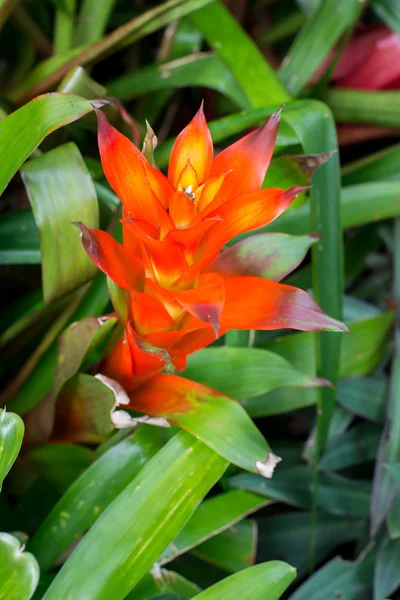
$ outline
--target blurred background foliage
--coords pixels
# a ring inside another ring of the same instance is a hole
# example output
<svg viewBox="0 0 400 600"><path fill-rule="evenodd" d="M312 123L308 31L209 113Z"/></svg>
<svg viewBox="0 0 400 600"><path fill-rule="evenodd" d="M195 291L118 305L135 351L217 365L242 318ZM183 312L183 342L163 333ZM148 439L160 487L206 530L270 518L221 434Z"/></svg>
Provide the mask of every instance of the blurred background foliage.
<svg viewBox="0 0 400 600"><path fill-rule="evenodd" d="M82 589L79 599L122 598L143 599L286 598L293 600L379 600L400 598L400 372L398 317L400 282L400 0L169 0L163 3L126 0L0 0L0 267L2 282L0 325L0 406L8 405L0 420L0 484L6 476L0 501L0 598L67 598L70 589ZM183 375L225 392L243 404L282 461L271 481L231 466L201 443L189 454L190 436L182 431L165 445L171 434L150 426L116 433L108 416L114 399L92 375L117 322L94 318L112 312L105 279L87 259L71 220L112 231L119 240L119 201L104 179L98 155L93 107L101 105L114 125L139 144L144 140L146 119L157 134L156 163L165 170L173 138L194 115L202 98L217 152L255 126L286 102L274 156L264 186L313 185L266 231L297 235L306 261L284 281L311 291L325 311L349 324L351 335L274 332L229 332L216 346L193 355ZM131 556L125 567L138 576L124 584L106 575L114 543L123 558L128 551L119 540L137 536L139 516L148 565L157 561L161 569L150 570L139 556ZM78 557L56 575L83 534L95 522ZM268 365L271 351L290 363L279 378ZM309 376L329 378L334 388L312 388ZM185 475L202 464L197 486L189 488ZM18 584L1 575L7 562L15 566ZM82 587L94 562L103 566L88 587ZM150 483L140 497L133 492L139 477ZM288 566L272 562L245 570L262 561L284 561L297 569L297 578ZM21 554L18 539L30 552ZM198 505L217 481L210 496Z"/></svg>

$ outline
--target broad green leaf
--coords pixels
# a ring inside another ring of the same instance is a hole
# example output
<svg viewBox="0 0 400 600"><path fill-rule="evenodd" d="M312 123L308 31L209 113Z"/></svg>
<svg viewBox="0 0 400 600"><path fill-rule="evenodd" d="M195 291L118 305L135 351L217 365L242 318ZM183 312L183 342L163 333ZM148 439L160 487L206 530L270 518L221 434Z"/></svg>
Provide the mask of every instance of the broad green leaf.
<svg viewBox="0 0 400 600"><path fill-rule="evenodd" d="M96 0L84 0L81 5L78 17L78 24L75 35L75 41L76 45L91 43L96 41L101 38L107 26L108 21L115 5L115 0L105 0L99 4Z"/></svg>
<svg viewBox="0 0 400 600"><path fill-rule="evenodd" d="M54 45L54 54L58 55L69 50L73 47L73 36L75 16L76 6L76 0L63 0L56 8L54 28L53 47Z"/></svg>
<svg viewBox="0 0 400 600"><path fill-rule="evenodd" d="M23 209L12 212L8 212L0 217L0 264L40 264L41 257L38 231L31 210Z"/></svg>
<svg viewBox="0 0 400 600"><path fill-rule="evenodd" d="M47 135L56 129L74 121L98 107L104 105L103 101L90 102L74 95L69 95L53 93L36 98L0 122L0 146L7 155L1 162L0 171L0 195L4 191L10 180L25 161Z"/></svg>
<svg viewBox="0 0 400 600"><path fill-rule="evenodd" d="M72 444L62 443L52 443L36 447L25 452L24 457L25 464L33 466L34 470L55 486L60 492L64 492L91 463L93 459L93 451L85 447Z"/></svg>
<svg viewBox="0 0 400 600"><path fill-rule="evenodd" d="M58 340L57 361L53 383L51 392L35 407L26 416L27 439L32 443L44 442L51 436L55 427L55 437L73 441L101 442L102 436L109 433L113 429L110 417L110 412L114 403L113 395L107 392L99 382L89 375L77 374L84 361L91 353L108 335L116 324L116 318L100 319L93 317L86 317L80 321L72 323L63 333Z"/></svg>
<svg viewBox="0 0 400 600"><path fill-rule="evenodd" d="M24 424L22 420L17 414L8 412L4 408L0 413L0 492L1 490L2 484L7 474L10 470L19 453L21 447L24 434Z"/></svg>
<svg viewBox="0 0 400 600"><path fill-rule="evenodd" d="M245 489L291 505L303 508L311 508L313 484L313 470L304 466L297 466L288 468L278 468L272 479L268 480L250 473L245 473L235 476L228 481L235 488ZM321 472L318 490L318 507L330 514L368 518L371 489L370 481L351 480L340 476Z"/></svg>
<svg viewBox="0 0 400 600"><path fill-rule="evenodd" d="M365 375L378 365L387 351L390 330L393 322L393 315L390 311L374 317L348 323L352 335L343 336L343 340L339 371L339 377L351 377ZM240 402L249 414L254 417L273 415L308 406L317 403L317 389L301 389L280 388L254 398L245 399ZM316 367L316 353L312 333L295 333L276 338L271 342L262 344L270 351L281 356L302 372L310 374L315 373Z"/></svg>
<svg viewBox="0 0 400 600"><path fill-rule="evenodd" d="M316 154L324 152L333 153L330 159L313 173L311 180L312 187L310 195L310 220L312 232L322 235L319 243L312 248L313 288L315 299L325 312L336 319L342 320L342 311L344 284L343 277L343 242L341 232L340 185L339 158L336 151L337 143L335 123L330 111L324 104L314 101L298 102L292 111L287 111L286 120L298 135L305 154ZM322 332L314 338L317 345L318 374L337 386L341 346L344 336L333 336L326 332ZM317 429L316 446L318 455L326 443L330 420L334 410L336 399L335 389L323 388L318 392Z"/></svg>
<svg viewBox="0 0 400 600"><path fill-rule="evenodd" d="M32 596L38 583L39 577L39 568L36 559L32 554L25 552L19 540L15 537L7 533L0 533L0 596L1 600L29 600Z"/></svg>
<svg viewBox="0 0 400 600"><path fill-rule="evenodd" d="M277 556L297 569L300 577L309 569L309 554L303 550L309 547L312 521L312 516L310 512L297 512L275 514L257 519L258 529L258 542L257 557L259 561L268 561ZM319 512L315 531L316 541L316 562L321 562L331 554L336 547L357 540L362 534L365 527L365 521L348 517L341 517Z"/></svg>
<svg viewBox="0 0 400 600"><path fill-rule="evenodd" d="M372 8L375 12L384 22L390 28L398 34L400 34L400 6L396 0L372 0L371 5Z"/></svg>
<svg viewBox="0 0 400 600"><path fill-rule="evenodd" d="M305 23L285 58L279 71L279 78L286 86L290 93L297 95L303 90L314 73L333 47L341 35L351 28L355 22L360 12L362 4L357 0L323 0L319 5L318 9L309 20Z"/></svg>
<svg viewBox="0 0 400 600"><path fill-rule="evenodd" d="M250 471L259 473L270 478L279 459L274 455L265 439L242 407L234 400L198 383L172 375L162 374L154 377L136 390L133 396L130 408L153 417L166 419L170 423L176 425L192 434L230 462Z"/></svg>
<svg viewBox="0 0 400 600"><path fill-rule="evenodd" d="M390 596L400 585L400 539L394 540L387 538L381 544L377 553L374 574L374 600L378 600Z"/></svg>
<svg viewBox="0 0 400 600"><path fill-rule="evenodd" d="M94 97L97 98L105 98L107 94L107 89L92 79L86 71L80 65L71 69L66 75L60 83L58 87L58 91L64 93L73 93L89 100Z"/></svg>
<svg viewBox="0 0 400 600"><path fill-rule="evenodd" d="M356 600L370 597L373 575L373 565L369 559L360 563L343 560L342 558L336 557L309 578L290 596L289 600L321 600L321 591L323 589L324 599L328 600L337 598L341 596L347 600Z"/></svg>
<svg viewBox="0 0 400 600"><path fill-rule="evenodd" d="M345 123L357 123L372 124L382 126L399 128L400 124L400 119L398 108L400 97L400 91L381 90L377 91L367 90L356 90L341 88L330 88L323 96L324 100L328 103L337 121Z"/></svg>
<svg viewBox="0 0 400 600"><path fill-rule="evenodd" d="M227 468L227 462L202 443L184 432L180 432L144 466L138 475L111 504L99 518L71 555L44 596L45 600L66 600L72 597L83 597L87 600L122 600L150 568L154 562L176 536L202 499Z"/></svg>
<svg viewBox="0 0 400 600"><path fill-rule="evenodd" d="M78 373L66 382L57 398L55 409L53 438L59 440L86 443L99 443L114 430L113 417L115 402L114 394L93 376L85 373ZM49 408L46 401L44 409Z"/></svg>
<svg viewBox="0 0 400 600"><path fill-rule="evenodd" d="M347 165L342 170L342 184L346 186L369 182L399 180L400 176L398 165L400 158L400 145L394 145L375 153L369 155Z"/></svg>
<svg viewBox="0 0 400 600"><path fill-rule="evenodd" d="M400 463L394 463L392 464L384 464L385 469L389 472L400 489Z"/></svg>
<svg viewBox="0 0 400 600"><path fill-rule="evenodd" d="M78 229L72 226L73 221L81 220L89 227L98 228L99 220L97 197L92 181L78 149L74 143L68 143L26 163L20 171L25 185L39 231L41 251L43 296L46 303L78 287L94 277L97 268L88 257L80 242Z"/></svg>
<svg viewBox="0 0 400 600"><path fill-rule="evenodd" d="M400 330L396 321L394 331L394 351L391 366L390 381L386 420L386 427L383 432L374 473L373 496L371 507L371 530L373 535L376 531L386 516L390 537L396 538L400 536L400 508L398 504L399 492L391 474L384 468L385 463L396 463L400 461L400 406L398 401L400 394ZM394 220L393 233L393 264L394 300L398 303L400 299L400 218Z"/></svg>
<svg viewBox="0 0 400 600"><path fill-rule="evenodd" d="M340 380L338 390L338 402L348 411L372 421L383 422L385 415L385 407L387 396L387 383L385 379L375 379L371 377L349 377Z"/></svg>
<svg viewBox="0 0 400 600"><path fill-rule="evenodd" d="M291 272L302 262L310 247L318 241L318 236L307 235L303 236L290 236L286 234L272 233L266 233L253 236L232 246L221 253L213 264L213 270L226 276L258 276L279 282Z"/></svg>
<svg viewBox="0 0 400 600"><path fill-rule="evenodd" d="M220 2L215 2L191 14L190 18L202 32L208 43L217 53L233 74L248 98L247 106L242 106L246 108L263 106L277 102L283 103L291 98L276 77L274 72L254 43L224 5ZM264 90L268 90L267 95Z"/></svg>
<svg viewBox="0 0 400 600"><path fill-rule="evenodd" d="M47 90L57 83L75 66L83 66L95 62L101 58L116 51L125 45L129 45L166 25L207 4L213 0L170 0L158 5L125 23L101 39L88 45L79 46L61 55L46 60L36 66L25 79L22 84L12 90L10 97L14 102L22 103Z"/></svg>
<svg viewBox="0 0 400 600"><path fill-rule="evenodd" d="M325 470L335 471L374 460L376 456L381 435L381 428L375 425L365 423L352 428L343 434L330 442L320 462L320 467Z"/></svg>
<svg viewBox="0 0 400 600"><path fill-rule="evenodd" d="M53 342L49 349L44 353L27 379L10 401L7 401L8 408L22 415L34 407L53 387L56 368L57 356L57 343ZM99 316L103 314L109 302L109 295L105 276L100 272L93 282L73 314L68 320L70 323L81 320L85 317L95 315ZM61 328L65 327L65 322Z"/></svg>
<svg viewBox="0 0 400 600"><path fill-rule="evenodd" d="M162 430L151 428L145 426L137 431L131 436L112 447L87 468L71 485L57 503L28 543L28 549L34 553L43 572L48 570L52 565L69 546L92 525L99 516L136 476L143 467L156 453L162 446Z"/></svg>
<svg viewBox="0 0 400 600"><path fill-rule="evenodd" d="M208 562L229 573L234 573L247 568L255 563L258 533L257 523L253 520L243 520L235 525L198 546L193 550L193 554L204 561Z"/></svg>
<svg viewBox="0 0 400 600"><path fill-rule="evenodd" d="M278 387L316 387L327 383L322 380L302 373L293 368L289 363L280 356L271 352L256 348L236 348L224 346L224 347L206 348L189 356L187 366L184 372L185 377L207 385L239 400L260 395Z"/></svg>
<svg viewBox="0 0 400 600"><path fill-rule="evenodd" d="M157 573L153 572L146 574L130 593L126 596L126 600L144 600L159 599L163 598L165 593L165 599L172 594L171 598L192 598L200 592L200 588L196 585L179 574L165 569L160 569Z"/></svg>
<svg viewBox="0 0 400 600"><path fill-rule="evenodd" d="M291 566L279 561L272 561L251 567L228 577L217 583L206 590L195 596L196 600L219 600L231 598L239 598L242 600L278 600L296 576L296 571Z"/></svg>
<svg viewBox="0 0 400 600"><path fill-rule="evenodd" d="M110 93L126 102L148 93L152 93L162 90L181 88L205 87L214 89L231 99L237 106L246 105L246 97L234 77L217 56L209 53L198 53L166 63L151 65L125 74L117 79L107 82L106 86Z"/></svg>
<svg viewBox="0 0 400 600"><path fill-rule="evenodd" d="M183 529L170 545L163 553L158 561L161 564L165 564L209 539L213 540L216 535L238 523L240 520L262 507L271 503L270 499L242 490L233 490L206 500L201 504Z"/></svg>

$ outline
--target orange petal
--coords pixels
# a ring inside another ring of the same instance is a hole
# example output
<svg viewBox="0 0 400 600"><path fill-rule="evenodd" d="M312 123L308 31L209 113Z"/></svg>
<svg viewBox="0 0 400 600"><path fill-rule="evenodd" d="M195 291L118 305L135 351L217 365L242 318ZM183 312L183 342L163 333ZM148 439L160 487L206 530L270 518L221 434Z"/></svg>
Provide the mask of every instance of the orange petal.
<svg viewBox="0 0 400 600"><path fill-rule="evenodd" d="M184 192L176 192L170 197L169 214L174 224L176 229L185 229L196 216L196 209L192 200L188 198Z"/></svg>
<svg viewBox="0 0 400 600"><path fill-rule="evenodd" d="M173 187L168 179L162 172L155 168L146 160L144 163L146 174L149 184L154 194L163 206L164 208L168 208L169 202L169 198L175 191L174 187Z"/></svg>
<svg viewBox="0 0 400 600"><path fill-rule="evenodd" d="M132 217L149 221L155 226L159 226L162 215L165 211L153 192L146 175L145 159L136 146L126 137L109 124L106 117L101 111L97 111L99 124L98 131L98 142L103 169L109 183Z"/></svg>
<svg viewBox="0 0 400 600"><path fill-rule="evenodd" d="M179 177L177 187L178 191L184 191L188 194L193 194L193 191L197 189L199 183L197 173L192 164L189 158L186 164Z"/></svg>
<svg viewBox="0 0 400 600"><path fill-rule="evenodd" d="M140 292L132 294L131 307L131 313L135 325L135 329L140 336L145 336L151 333L168 331L174 328L174 322L162 303L155 298L147 294Z"/></svg>
<svg viewBox="0 0 400 600"><path fill-rule="evenodd" d="M211 325L215 332L216 338L218 336L220 317L224 306L225 294L224 278L218 274L212 273L199 276L198 283L198 287L191 289L181 291L171 290L171 293L175 300L190 313L202 321Z"/></svg>
<svg viewBox="0 0 400 600"><path fill-rule="evenodd" d="M224 182L224 192L233 197L258 190L262 184L272 156L277 135L282 108L269 117L263 126L242 138L224 150L213 160L211 168L211 176L216 176L232 170L232 174Z"/></svg>
<svg viewBox="0 0 400 600"><path fill-rule="evenodd" d="M133 254L115 240L112 236L105 232L97 229L90 229L80 222L75 223L81 229L82 243L88 255L95 264L120 287L127 290L139 290L143 287L144 279L144 268L142 262Z"/></svg>
<svg viewBox="0 0 400 600"><path fill-rule="evenodd" d="M298 186L285 191L278 188L266 188L253 193L241 196L227 202L209 214L209 218L219 217L222 221L206 234L201 247L205 255L216 248L221 248L229 241L238 235L267 225L275 219L291 204L298 194L308 188Z"/></svg>
<svg viewBox="0 0 400 600"><path fill-rule="evenodd" d="M198 200L196 198L195 204L197 204L197 208L200 215L203 219L210 211L204 210L208 207L210 207L211 203L215 200L217 195L220 190L225 178L228 174L223 173L215 177L211 178L207 181L205 183ZM225 202L228 198L223 195L219 195L220 199L220 203ZM213 208L217 208L216 204Z"/></svg>
<svg viewBox="0 0 400 600"><path fill-rule="evenodd" d="M133 359L127 335L127 331L125 329L124 332L115 345L109 356L104 360L100 368L101 373L117 381L128 391L132 388L134 379Z"/></svg>
<svg viewBox="0 0 400 600"><path fill-rule="evenodd" d="M251 329L272 330L284 328L291 328L306 331L348 331L344 324L326 315L311 297L301 289L256 277L248 277L225 278L226 299L221 319L221 334L230 329Z"/></svg>
<svg viewBox="0 0 400 600"><path fill-rule="evenodd" d="M188 268L187 262L185 256L181 247L175 243L170 241L153 239L140 228L136 221L129 220L127 224L134 228L138 237L141 239L148 253L157 282L166 287L172 285Z"/></svg>
<svg viewBox="0 0 400 600"><path fill-rule="evenodd" d="M189 159L196 172L200 184L209 177L213 152L212 139L205 118L202 105L193 119L185 129L180 133L175 142L171 152L168 173L168 178L176 189L177 187L179 178Z"/></svg>

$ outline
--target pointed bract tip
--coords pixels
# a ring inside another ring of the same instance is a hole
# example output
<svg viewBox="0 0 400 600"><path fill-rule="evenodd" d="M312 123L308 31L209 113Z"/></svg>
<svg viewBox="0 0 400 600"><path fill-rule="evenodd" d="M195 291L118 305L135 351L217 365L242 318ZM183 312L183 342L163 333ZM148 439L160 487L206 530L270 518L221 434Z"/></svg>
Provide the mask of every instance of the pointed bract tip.
<svg viewBox="0 0 400 600"><path fill-rule="evenodd" d="M315 387L328 387L332 389L334 388L334 385L328 380L323 378L317 377L313 377L313 380Z"/></svg>
<svg viewBox="0 0 400 600"><path fill-rule="evenodd" d="M98 109L108 105L110 105L110 103L108 100L104 99L98 99L90 101L89 102L89 103L97 113Z"/></svg>
<svg viewBox="0 0 400 600"><path fill-rule="evenodd" d="M267 120L265 124L268 129L272 129L278 126L279 125L282 112L285 105L282 106L282 107L270 115Z"/></svg>
<svg viewBox="0 0 400 600"><path fill-rule="evenodd" d="M266 478L272 478L276 465L283 459L272 452L269 452L265 460L266 461L256 461L255 466L256 469L259 474Z"/></svg>

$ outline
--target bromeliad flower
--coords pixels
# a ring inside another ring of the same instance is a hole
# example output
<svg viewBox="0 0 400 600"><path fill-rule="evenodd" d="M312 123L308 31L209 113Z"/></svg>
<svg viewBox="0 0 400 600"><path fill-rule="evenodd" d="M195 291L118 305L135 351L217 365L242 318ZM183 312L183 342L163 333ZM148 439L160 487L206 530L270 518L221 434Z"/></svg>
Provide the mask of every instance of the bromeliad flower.
<svg viewBox="0 0 400 600"><path fill-rule="evenodd" d="M104 172L110 184L123 203L123 244L119 244L108 233L79 224L85 249L90 257L109 278L111 299L124 327L123 335L106 361L102 372L131 390L165 368L183 370L187 355L209 344L230 329L251 329L268 330L288 328L310 331L345 331L346 327L323 312L307 293L294 287L247 274L239 260L236 264L234 249L220 253L224 246L237 235L265 226L281 214L304 188L295 187L286 191L278 188L260 189L273 153L281 111L272 114L263 126L247 135L213 158L212 139L201 107L191 123L180 133L172 149L167 177L149 163L135 145L110 125L104 115L99 111L99 147Z"/></svg>

